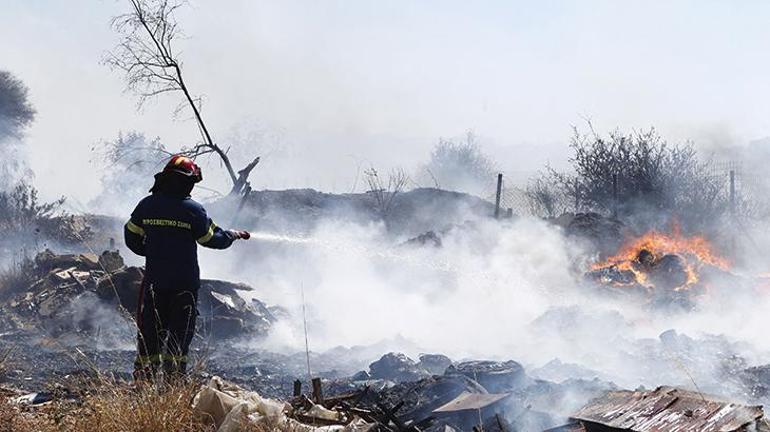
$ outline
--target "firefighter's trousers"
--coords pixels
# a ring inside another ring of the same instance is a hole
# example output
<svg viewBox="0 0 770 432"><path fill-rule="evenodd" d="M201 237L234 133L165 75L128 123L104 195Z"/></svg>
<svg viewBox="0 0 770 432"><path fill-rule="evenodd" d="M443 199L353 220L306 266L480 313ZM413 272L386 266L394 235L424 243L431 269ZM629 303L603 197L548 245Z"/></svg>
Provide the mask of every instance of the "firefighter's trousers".
<svg viewBox="0 0 770 432"><path fill-rule="evenodd" d="M135 362L135 378L140 379L155 375L158 371L163 370L166 377L179 377L186 373L189 347L194 334L197 314L197 286L169 286L169 284L158 284L146 279L142 285L137 315L138 335L137 340L138 344L137 355Z"/></svg>

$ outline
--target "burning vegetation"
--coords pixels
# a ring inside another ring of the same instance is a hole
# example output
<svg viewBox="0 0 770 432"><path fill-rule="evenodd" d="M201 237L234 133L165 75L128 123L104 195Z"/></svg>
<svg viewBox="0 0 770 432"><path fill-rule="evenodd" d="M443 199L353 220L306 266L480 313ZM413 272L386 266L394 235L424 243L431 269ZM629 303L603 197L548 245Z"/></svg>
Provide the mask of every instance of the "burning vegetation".
<svg viewBox="0 0 770 432"><path fill-rule="evenodd" d="M709 274L729 272L731 267L730 261L715 250L714 244L702 235L684 235L676 224L670 233L655 230L651 230L640 236L631 238L613 255L603 260L593 263L587 275L591 279L604 286L635 289L643 292L649 297L657 298L681 294L691 298L705 293L709 285Z"/></svg>

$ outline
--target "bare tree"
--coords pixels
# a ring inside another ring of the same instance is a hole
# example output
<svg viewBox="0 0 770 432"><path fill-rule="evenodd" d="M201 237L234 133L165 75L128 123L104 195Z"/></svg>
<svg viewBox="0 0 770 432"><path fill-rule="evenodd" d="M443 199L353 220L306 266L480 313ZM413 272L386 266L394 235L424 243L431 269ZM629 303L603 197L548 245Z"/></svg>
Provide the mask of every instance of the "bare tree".
<svg viewBox="0 0 770 432"><path fill-rule="evenodd" d="M225 149L213 140L201 113L201 98L191 92L184 78L182 66L175 43L180 33L174 14L184 3L180 0L130 0L131 10L112 19L112 26L122 38L121 42L106 56L105 61L108 65L125 73L128 90L137 93L140 107L149 99L165 93L182 93L183 99L177 109L177 113L187 107L191 110L201 135L201 142L183 152L192 158L213 153L219 157L227 171L232 183L231 194L237 194L247 189L249 175L261 159L257 157L242 169L236 172Z"/></svg>
<svg viewBox="0 0 770 432"><path fill-rule="evenodd" d="M388 175L387 182L381 177L375 168L371 167L363 172L369 188L368 194L374 198L375 207L381 217L385 218L390 213L396 196L404 190L409 180L408 177L403 169L395 169Z"/></svg>

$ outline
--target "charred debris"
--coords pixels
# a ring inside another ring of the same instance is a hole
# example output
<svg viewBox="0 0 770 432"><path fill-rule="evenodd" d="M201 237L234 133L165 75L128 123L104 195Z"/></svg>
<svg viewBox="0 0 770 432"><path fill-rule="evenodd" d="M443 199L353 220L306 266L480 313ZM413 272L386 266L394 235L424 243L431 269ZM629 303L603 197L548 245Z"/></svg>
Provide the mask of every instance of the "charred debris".
<svg viewBox="0 0 770 432"><path fill-rule="evenodd" d="M7 281L0 309L0 340L4 347L3 378L7 383L24 388L45 385L49 379L86 371L94 367L113 371L129 378L135 343L135 316L144 269L126 265L118 251L106 251L99 255L91 253L75 254L58 254L46 249L30 261L23 264L11 281ZM264 335L283 312L280 308L268 306L256 299L247 302L242 294L253 290L248 285L218 280L203 279L199 293L197 336L205 348L213 343L224 344L243 338L258 338Z"/></svg>
<svg viewBox="0 0 770 432"><path fill-rule="evenodd" d="M143 268L126 266L118 251L106 251L99 255L90 253L57 255L48 249L37 255L27 268L25 278L33 282L25 289L3 294L7 297L2 309L2 325L4 333L42 332L53 338L82 336L90 339L100 330L99 321L92 313L82 313L87 304L91 312L102 310L130 323L135 317L143 273ZM248 285L216 280L203 279L201 283L198 323L203 334L220 340L243 336L264 334L276 319L273 313L282 313L276 308L269 308L258 300L246 301L239 293L253 290Z"/></svg>
<svg viewBox="0 0 770 432"><path fill-rule="evenodd" d="M194 403L196 408L208 414L218 431L230 431L233 425L243 421L257 421L264 416L279 416L282 422L294 425L300 430L383 431L417 432L422 431L538 431L569 432L623 431L642 432L664 431L713 432L770 431L762 407L727 401L698 392L671 387L660 387L654 390L619 390L613 384L596 380L567 380L557 383L530 378L518 362L470 361L450 364L443 373L430 375L425 368L437 359L432 355L423 355L418 363L401 354L391 353L370 365L369 370L347 379L328 381L314 378L306 390L300 380L294 382L294 395L283 401L268 399L215 377L202 387Z"/></svg>

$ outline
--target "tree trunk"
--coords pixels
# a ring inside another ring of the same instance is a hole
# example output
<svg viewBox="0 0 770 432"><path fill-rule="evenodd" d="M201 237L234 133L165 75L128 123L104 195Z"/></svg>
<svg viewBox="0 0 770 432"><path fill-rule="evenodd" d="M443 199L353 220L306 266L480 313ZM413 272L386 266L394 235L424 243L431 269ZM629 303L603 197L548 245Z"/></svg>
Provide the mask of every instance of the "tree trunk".
<svg viewBox="0 0 770 432"><path fill-rule="evenodd" d="M252 171L260 161L260 157L256 157L252 162L238 172L238 177L234 181L233 186L230 192L230 195L236 195L241 193L246 187L250 186L248 180L249 176Z"/></svg>

